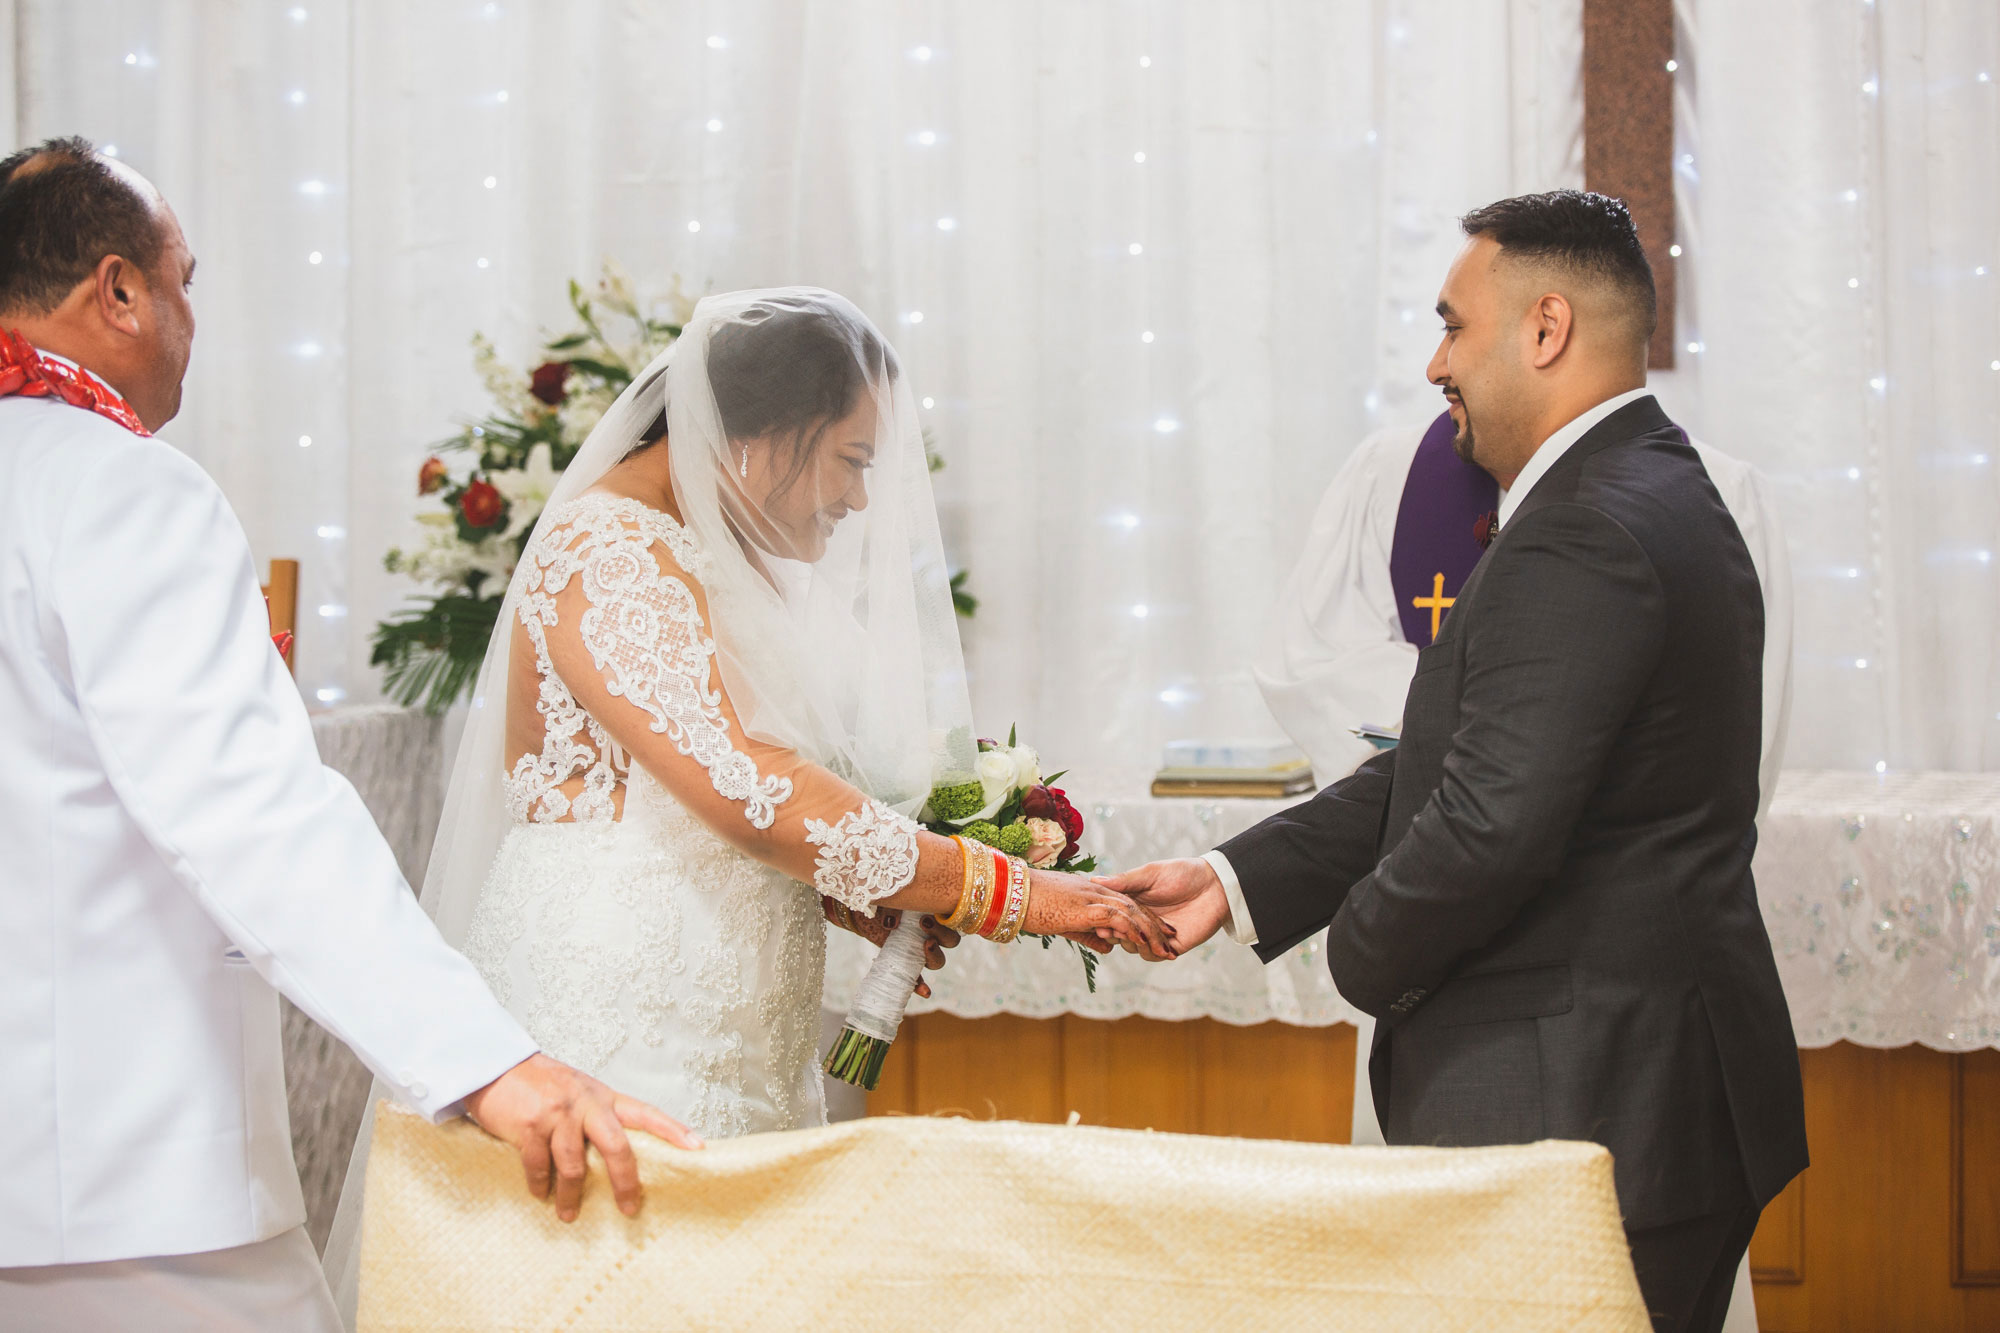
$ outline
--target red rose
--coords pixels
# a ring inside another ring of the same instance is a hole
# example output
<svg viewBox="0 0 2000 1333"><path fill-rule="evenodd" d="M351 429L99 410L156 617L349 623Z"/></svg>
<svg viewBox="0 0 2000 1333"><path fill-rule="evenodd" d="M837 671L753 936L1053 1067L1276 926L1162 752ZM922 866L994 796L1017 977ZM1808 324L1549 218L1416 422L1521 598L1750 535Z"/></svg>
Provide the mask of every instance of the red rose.
<svg viewBox="0 0 2000 1333"><path fill-rule="evenodd" d="M558 406L564 401L566 394L566 382L572 370L568 362L547 362L532 372L530 393L537 399L550 406Z"/></svg>
<svg viewBox="0 0 2000 1333"><path fill-rule="evenodd" d="M499 521L505 506L504 499L495 487L483 480L475 480L467 487L460 500L460 509L466 524L475 529L491 527Z"/></svg>
<svg viewBox="0 0 2000 1333"><path fill-rule="evenodd" d="M1064 862L1075 857L1080 849L1080 839L1084 830L1084 820L1069 801L1064 790L1041 785L1029 789L1024 796L1022 810L1024 817L1050 819L1061 825L1069 839L1061 857Z"/></svg>
<svg viewBox="0 0 2000 1333"><path fill-rule="evenodd" d="M443 487L448 479L448 469L441 460L434 456L427 459L420 469L419 476L419 495L430 495Z"/></svg>

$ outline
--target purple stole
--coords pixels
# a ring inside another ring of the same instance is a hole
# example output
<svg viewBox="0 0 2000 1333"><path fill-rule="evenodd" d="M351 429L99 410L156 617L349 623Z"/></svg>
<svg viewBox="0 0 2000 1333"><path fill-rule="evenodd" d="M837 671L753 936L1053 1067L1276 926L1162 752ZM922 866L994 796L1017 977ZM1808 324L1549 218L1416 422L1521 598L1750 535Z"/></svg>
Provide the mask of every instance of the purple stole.
<svg viewBox="0 0 2000 1333"><path fill-rule="evenodd" d="M1417 449L1402 491L1392 546L1390 572L1405 641L1422 648L1432 643L1448 609L1484 551L1474 534L1477 520L1497 508L1499 490L1492 476L1478 466L1460 459L1452 447L1456 429L1448 411L1430 425Z"/></svg>

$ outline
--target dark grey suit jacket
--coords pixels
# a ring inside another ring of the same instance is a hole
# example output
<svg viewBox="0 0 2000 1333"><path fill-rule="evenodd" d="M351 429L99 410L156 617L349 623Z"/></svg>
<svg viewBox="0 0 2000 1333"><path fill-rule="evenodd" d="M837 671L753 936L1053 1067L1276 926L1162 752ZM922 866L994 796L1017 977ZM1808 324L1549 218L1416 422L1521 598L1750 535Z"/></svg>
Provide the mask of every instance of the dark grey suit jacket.
<svg viewBox="0 0 2000 1333"><path fill-rule="evenodd" d="M1763 609L1759 582L1739 532L1696 455L1650 396L1617 410L1578 441L1529 492L1466 582L1435 643L1422 651L1406 702L1401 744L1315 797L1225 844L1268 962L1330 922L1328 960L1343 997L1380 1019L1370 1064L1376 1108L1388 1142L1478 1146L1562 1137L1609 1146L1628 1228L1768 1202L1807 1164L1799 1067L1790 1019L1751 879L1759 769Z"/></svg>

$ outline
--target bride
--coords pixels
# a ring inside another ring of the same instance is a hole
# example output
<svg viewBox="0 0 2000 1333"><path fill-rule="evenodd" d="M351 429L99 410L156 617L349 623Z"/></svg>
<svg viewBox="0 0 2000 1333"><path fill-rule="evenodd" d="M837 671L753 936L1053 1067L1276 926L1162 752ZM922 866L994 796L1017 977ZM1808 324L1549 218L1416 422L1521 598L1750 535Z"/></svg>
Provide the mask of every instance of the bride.
<svg viewBox="0 0 2000 1333"><path fill-rule="evenodd" d="M972 772L975 754L964 675L920 428L894 353L858 309L829 291L792 287L704 299L678 342L634 379L565 472L524 549L480 679L422 896L448 941L460 947L547 1052L684 1119L700 1134L725 1137L825 1123L817 1043L827 919L881 942L886 912L962 918L969 886L992 883L996 867L912 821L938 777ZM1167 955L1164 928L1144 909L1082 878L1034 870L1011 928ZM366 1126L326 1255L350 1312Z"/></svg>

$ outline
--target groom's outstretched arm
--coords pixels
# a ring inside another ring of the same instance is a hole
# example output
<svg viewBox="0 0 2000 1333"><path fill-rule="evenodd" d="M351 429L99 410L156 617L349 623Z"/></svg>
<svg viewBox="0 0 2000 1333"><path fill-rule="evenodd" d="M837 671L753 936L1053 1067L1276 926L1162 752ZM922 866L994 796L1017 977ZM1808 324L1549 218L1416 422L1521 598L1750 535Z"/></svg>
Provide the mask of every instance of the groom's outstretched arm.
<svg viewBox="0 0 2000 1333"><path fill-rule="evenodd" d="M1505 546L1489 554L1475 613L1461 621L1463 669L1455 726L1435 790L1382 862L1349 891L1329 932L1329 963L1340 993L1358 1007L1393 1023L1449 976L1463 957L1500 933L1557 871L1566 857L1575 826L1660 659L1665 640L1665 599L1649 559L1629 532L1603 513L1577 504L1555 504L1518 517Z"/></svg>
<svg viewBox="0 0 2000 1333"><path fill-rule="evenodd" d="M1311 799L1271 817L1216 849L1235 877L1250 920L1233 922L1239 939L1254 931L1255 951L1268 963L1330 923L1353 885L1374 868L1397 756L1393 749L1372 757L1351 775L1326 788Z"/></svg>

